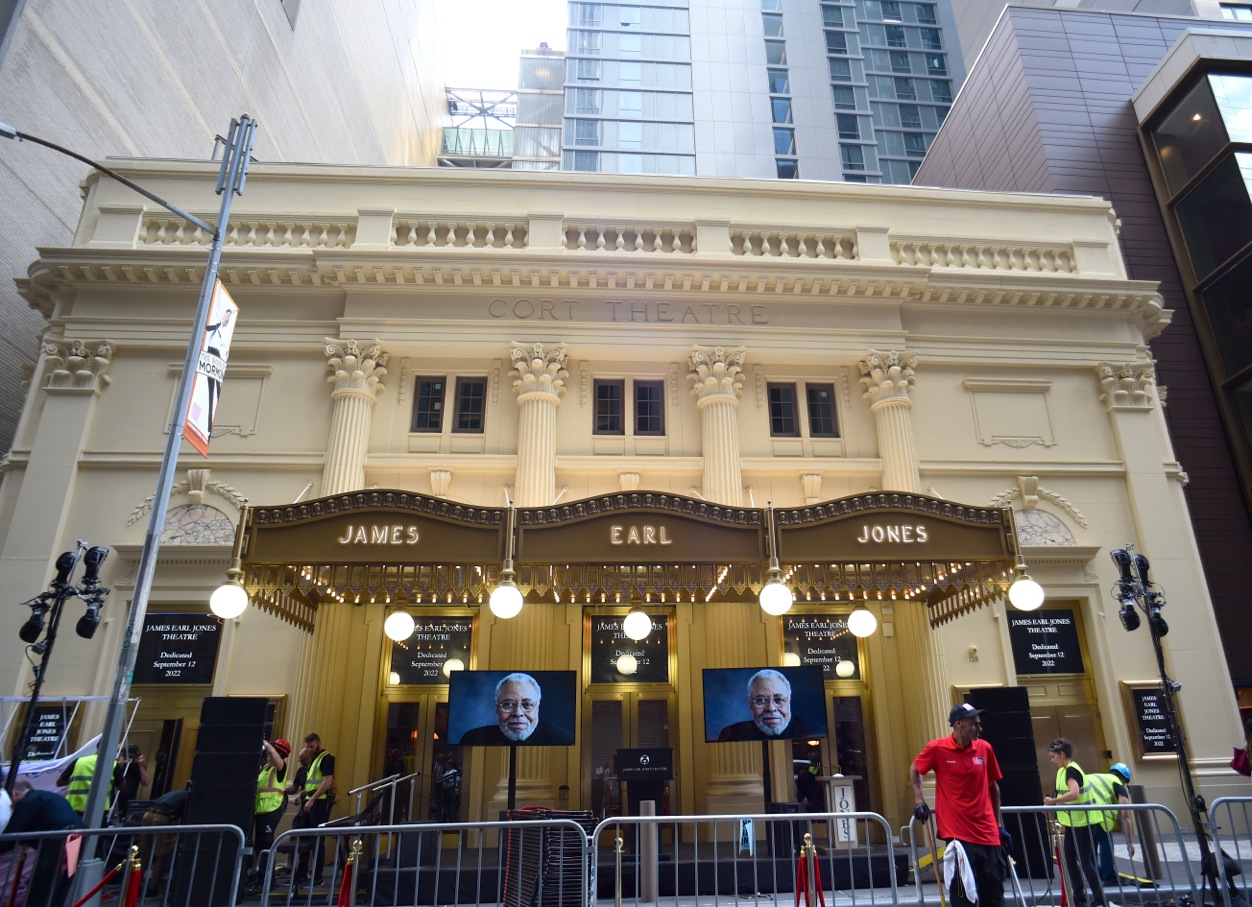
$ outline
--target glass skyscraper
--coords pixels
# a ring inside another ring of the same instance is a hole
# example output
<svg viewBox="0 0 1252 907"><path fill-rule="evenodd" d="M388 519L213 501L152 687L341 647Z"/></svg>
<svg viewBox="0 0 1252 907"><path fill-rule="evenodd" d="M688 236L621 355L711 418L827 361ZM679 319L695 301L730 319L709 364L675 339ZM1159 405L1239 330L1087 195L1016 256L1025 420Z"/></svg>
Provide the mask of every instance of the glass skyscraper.
<svg viewBox="0 0 1252 907"><path fill-rule="evenodd" d="M624 173L659 173L725 177L790 178L881 183L909 183L941 122L965 73L948 0L650 0L629 4L576 0L570 2L561 167L566 170Z"/></svg>

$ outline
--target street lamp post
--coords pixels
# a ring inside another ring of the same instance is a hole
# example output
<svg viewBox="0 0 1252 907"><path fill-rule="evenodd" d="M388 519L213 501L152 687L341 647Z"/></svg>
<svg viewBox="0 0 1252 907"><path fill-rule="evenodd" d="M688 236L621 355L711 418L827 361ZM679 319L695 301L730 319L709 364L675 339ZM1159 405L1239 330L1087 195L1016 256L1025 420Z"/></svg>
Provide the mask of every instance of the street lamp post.
<svg viewBox="0 0 1252 907"><path fill-rule="evenodd" d="M1134 632L1146 618L1161 681L1162 699L1167 726L1177 759L1183 792L1192 821L1201 856L1201 873L1209 886L1216 903L1221 903L1217 866L1208 840L1207 825L1202 819L1207 810L1204 798L1195 791L1186 740L1178 720L1174 697L1182 690L1182 684L1168 675L1161 639L1170 631L1161 613L1166 604L1164 595L1149 576L1149 561L1143 554L1132 554L1133 545L1128 544L1123 548L1114 549L1109 553L1119 571L1119 578L1113 589L1114 596L1120 604L1119 616L1125 631Z"/></svg>
<svg viewBox="0 0 1252 907"><path fill-rule="evenodd" d="M124 184L211 235L209 254L167 437L148 526L139 561L126 632L121 647L115 679L98 750L100 754L84 814L86 827L97 827L104 822L104 809L114 758L121 735L138 647L152 585L189 404L218 272L223 241L234 196L243 192L257 123L246 113L237 120L232 120L215 189L222 198L216 227L211 225L173 205L117 173L63 147L0 123L0 137L34 142L80 161Z"/></svg>

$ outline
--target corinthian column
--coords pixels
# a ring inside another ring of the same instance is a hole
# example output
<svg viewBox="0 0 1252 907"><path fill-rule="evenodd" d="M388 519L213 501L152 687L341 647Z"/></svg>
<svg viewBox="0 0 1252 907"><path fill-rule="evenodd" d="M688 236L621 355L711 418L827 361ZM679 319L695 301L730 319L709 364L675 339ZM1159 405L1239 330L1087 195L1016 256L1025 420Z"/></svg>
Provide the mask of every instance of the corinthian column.
<svg viewBox="0 0 1252 907"><path fill-rule="evenodd" d="M520 408L514 502L519 507L549 506L555 498L556 418L561 396L565 391L564 380L568 374L565 368L566 350L563 344L545 350L543 344L523 345L513 341L511 355L515 379L513 383Z"/></svg>
<svg viewBox="0 0 1252 907"><path fill-rule="evenodd" d="M918 360L917 352L880 351L870 350L866 360L859 362L865 399L869 402L875 421L879 450L883 463L882 489L891 491L920 492L920 478L911 420L909 391L915 386L914 370Z"/></svg>
<svg viewBox="0 0 1252 907"><path fill-rule="evenodd" d="M387 355L377 340L360 345L356 340L337 340L327 337L325 351L332 374L327 381L333 386L331 423L326 453L321 494L332 495L364 488L364 465L369 435L371 412L378 396L384 389L381 380L386 374Z"/></svg>
<svg viewBox="0 0 1252 907"><path fill-rule="evenodd" d="M737 409L743 383L743 365L746 354L743 349L729 350L720 347L710 348L694 347L689 357L690 379L694 384L693 391L701 417L703 465L703 495L707 501L736 507L742 504L742 483L738 433Z"/></svg>

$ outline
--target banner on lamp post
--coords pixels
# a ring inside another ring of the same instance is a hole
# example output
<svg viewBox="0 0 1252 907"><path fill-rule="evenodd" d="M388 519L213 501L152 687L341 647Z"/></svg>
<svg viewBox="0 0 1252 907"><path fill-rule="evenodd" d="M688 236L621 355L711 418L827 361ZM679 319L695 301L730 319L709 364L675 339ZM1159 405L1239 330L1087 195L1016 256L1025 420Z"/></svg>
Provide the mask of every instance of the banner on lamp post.
<svg viewBox="0 0 1252 907"><path fill-rule="evenodd" d="M184 422L183 435L203 456L207 457L216 409L219 402L227 365L229 350L238 315L239 308L219 279L215 284L206 322L204 339L199 355L188 408Z"/></svg>

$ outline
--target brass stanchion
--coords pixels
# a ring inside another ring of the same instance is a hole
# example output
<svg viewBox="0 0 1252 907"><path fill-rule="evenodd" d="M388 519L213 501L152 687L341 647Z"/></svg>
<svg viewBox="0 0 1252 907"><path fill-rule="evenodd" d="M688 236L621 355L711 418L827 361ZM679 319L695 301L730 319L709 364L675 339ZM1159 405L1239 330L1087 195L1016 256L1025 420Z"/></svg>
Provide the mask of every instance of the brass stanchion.
<svg viewBox="0 0 1252 907"><path fill-rule="evenodd" d="M615 903L616 907L622 907L622 861L623 857L624 841L620 833L615 840L616 855L615 858Z"/></svg>

